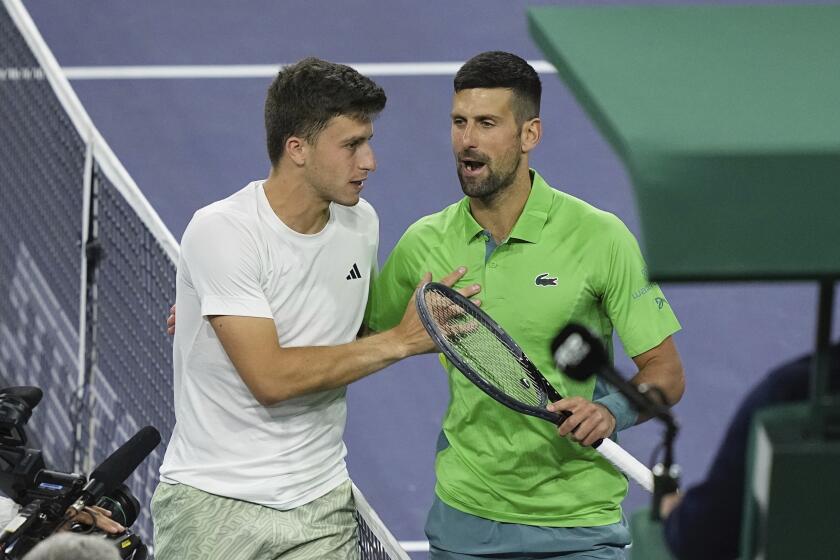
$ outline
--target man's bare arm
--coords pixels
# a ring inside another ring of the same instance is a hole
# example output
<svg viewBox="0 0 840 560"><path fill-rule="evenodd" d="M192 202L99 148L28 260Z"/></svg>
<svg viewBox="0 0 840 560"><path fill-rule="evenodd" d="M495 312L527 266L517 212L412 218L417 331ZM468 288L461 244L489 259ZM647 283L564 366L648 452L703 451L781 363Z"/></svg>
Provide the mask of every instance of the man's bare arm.
<svg viewBox="0 0 840 560"><path fill-rule="evenodd" d="M682 363L673 338L670 336L657 346L633 358L636 365L639 369L638 373L630 380L635 385L645 384L654 386L661 390L667 406L673 406L682 398L685 388L685 377ZM640 416L638 423L649 418ZM657 395L650 395L655 399Z"/></svg>
<svg viewBox="0 0 840 560"><path fill-rule="evenodd" d="M208 319L237 371L258 402L266 406L309 393L340 387L366 376L408 356L434 351L435 347L417 315L413 296L400 324L387 331L362 338L349 343L335 346L301 347L280 347L276 329L273 319L236 316L213 316ZM440 281L450 286L463 276L465 269L459 269ZM459 291L468 298L478 293L480 287L473 285ZM428 273L421 282L432 280Z"/></svg>

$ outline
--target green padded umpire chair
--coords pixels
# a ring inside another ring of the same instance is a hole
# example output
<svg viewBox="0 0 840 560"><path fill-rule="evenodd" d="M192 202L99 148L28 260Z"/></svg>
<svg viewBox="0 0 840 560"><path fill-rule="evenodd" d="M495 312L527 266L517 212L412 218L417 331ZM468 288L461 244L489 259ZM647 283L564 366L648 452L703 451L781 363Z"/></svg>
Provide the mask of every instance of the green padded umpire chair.
<svg viewBox="0 0 840 560"><path fill-rule="evenodd" d="M626 166L634 187L641 224L641 242L652 280L675 282L789 280L817 281L820 295L810 403L806 405L765 410L755 418L750 449L741 557L772 560L840 558L835 532L840 529L840 482L840 405L827 395L827 353L836 280L840 277L840 5L781 6L694 6L661 6L534 7L528 13L531 35ZM648 560L668 557L657 522L636 518L632 558Z"/></svg>

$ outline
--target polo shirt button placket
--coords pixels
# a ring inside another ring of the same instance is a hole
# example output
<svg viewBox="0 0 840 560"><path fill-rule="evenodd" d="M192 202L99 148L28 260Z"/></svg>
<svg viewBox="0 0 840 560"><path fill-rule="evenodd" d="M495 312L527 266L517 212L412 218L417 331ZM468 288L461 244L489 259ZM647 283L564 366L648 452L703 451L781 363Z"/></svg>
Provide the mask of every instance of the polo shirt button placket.
<svg viewBox="0 0 840 560"><path fill-rule="evenodd" d="M498 264L494 259L490 262L486 264L487 268L490 269L490 275L495 277L496 271L497 273ZM506 300L505 293L494 290L493 299L497 301L502 301ZM494 285L496 284L494 281Z"/></svg>

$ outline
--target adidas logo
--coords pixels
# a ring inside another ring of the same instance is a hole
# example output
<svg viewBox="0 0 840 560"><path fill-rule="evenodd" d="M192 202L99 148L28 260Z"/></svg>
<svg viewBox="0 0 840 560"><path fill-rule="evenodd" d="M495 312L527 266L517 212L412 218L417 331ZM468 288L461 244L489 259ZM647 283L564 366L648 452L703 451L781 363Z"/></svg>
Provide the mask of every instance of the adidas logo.
<svg viewBox="0 0 840 560"><path fill-rule="evenodd" d="M346 277L346 280L360 279L362 276L358 268L356 263L354 263L349 273Z"/></svg>

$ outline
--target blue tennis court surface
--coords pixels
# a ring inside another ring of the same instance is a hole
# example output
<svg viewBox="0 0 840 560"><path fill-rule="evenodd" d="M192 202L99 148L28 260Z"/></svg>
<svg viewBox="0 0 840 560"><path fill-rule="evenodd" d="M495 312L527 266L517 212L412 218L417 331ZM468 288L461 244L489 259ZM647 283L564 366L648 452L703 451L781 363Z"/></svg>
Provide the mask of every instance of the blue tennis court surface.
<svg viewBox="0 0 840 560"><path fill-rule="evenodd" d="M242 65L280 65L310 55L347 63L393 63L407 65L424 62L458 63L483 50L509 50L533 61L543 59L526 32L525 8L531 3L507 0L444 2L365 1L327 2L112 2L41 0L24 2L62 67L213 65L233 69ZM72 84L94 122L176 238L180 237L194 210L267 175L268 163L263 142L262 105L269 77L215 78L139 78L73 79ZM676 453L687 485L702 477L738 399L771 367L812 347L817 289L808 283L663 286L684 328L677 338L688 378L687 394L675 410L683 426ZM394 534L402 541L424 541L423 522L434 491L434 445L448 398L445 377L434 356L411 359L353 385L349 391L348 460L353 478ZM362 193L378 210L382 227L380 264L408 224L457 200L461 195L449 146L450 74L393 75L394 69L372 76L388 92L388 106L375 125L374 145L379 166ZM571 98L554 73L542 73L544 139L532 163L551 184L621 217L633 231L638 231L630 183L618 159ZM625 432L621 444L645 461L660 438L659 427L650 424ZM625 505L631 512L649 499L634 487ZM629 375L632 362L622 357L617 366ZM553 332L562 325L542 325Z"/></svg>

